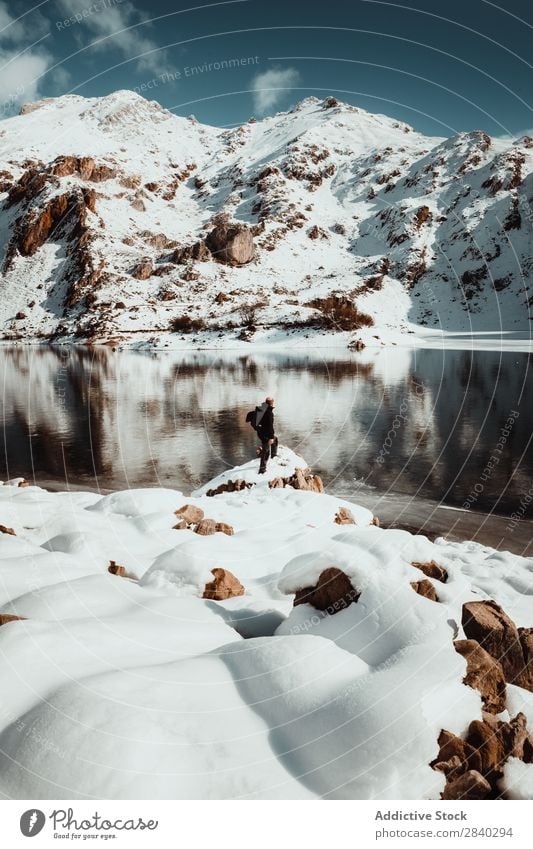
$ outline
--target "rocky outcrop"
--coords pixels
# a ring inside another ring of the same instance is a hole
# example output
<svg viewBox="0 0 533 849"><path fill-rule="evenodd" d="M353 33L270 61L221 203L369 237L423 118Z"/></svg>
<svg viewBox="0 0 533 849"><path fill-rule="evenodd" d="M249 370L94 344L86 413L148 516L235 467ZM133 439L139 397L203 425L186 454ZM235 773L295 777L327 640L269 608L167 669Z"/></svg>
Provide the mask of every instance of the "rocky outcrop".
<svg viewBox="0 0 533 849"><path fill-rule="evenodd" d="M139 280L147 280L152 276L154 269L152 261L150 258L142 258L134 267L131 272L133 277Z"/></svg>
<svg viewBox="0 0 533 849"><path fill-rule="evenodd" d="M243 491L251 488L255 485L250 482L246 482L240 478L235 481L229 481L207 491L205 495L212 497L227 492L229 493Z"/></svg>
<svg viewBox="0 0 533 849"><path fill-rule="evenodd" d="M23 256L31 256L50 238L56 239L63 235L70 239L81 236L86 226L86 214L94 205L94 195L89 192L75 191L58 195L53 198L40 210L31 210L24 216L17 220L13 241L14 245Z"/></svg>
<svg viewBox="0 0 533 849"><path fill-rule="evenodd" d="M209 261L212 257L211 252L205 243L200 240L191 245L176 248L171 257L171 261L177 264L186 264L189 262L198 261L202 262Z"/></svg>
<svg viewBox="0 0 533 849"><path fill-rule="evenodd" d="M456 640L454 644L456 651L466 659L467 668L463 683L475 689L481 694L485 711L496 715L505 709L506 693L506 684L501 664L482 648L476 640Z"/></svg>
<svg viewBox="0 0 533 849"><path fill-rule="evenodd" d="M434 561L433 560L428 562L421 562L415 561L411 563L412 566L420 570L428 577L439 581L443 583L446 583L448 579L448 574L446 569Z"/></svg>
<svg viewBox="0 0 533 849"><path fill-rule="evenodd" d="M514 684L533 692L533 628L518 628L510 618L494 600L476 602L469 602L463 605L462 624L466 637L476 641L495 659L501 663L506 682Z"/></svg>
<svg viewBox="0 0 533 849"><path fill-rule="evenodd" d="M117 169L109 166L104 163L97 163L93 157L84 157L62 156L55 159L48 172L55 176L60 177L75 175L79 176L82 180L96 182L102 182L116 177L117 173Z"/></svg>
<svg viewBox="0 0 533 849"><path fill-rule="evenodd" d="M255 255L255 249L252 232L246 224L240 223L228 223L224 222L216 225L206 238L205 243L213 256L217 261L233 266L242 266L252 261Z"/></svg>
<svg viewBox="0 0 533 849"><path fill-rule="evenodd" d="M325 492L322 480L319 475L313 475L309 469L296 469L293 475L284 478L277 477L268 482L269 488L291 487L298 490L311 491L319 493Z"/></svg>
<svg viewBox="0 0 533 849"><path fill-rule="evenodd" d="M444 773L446 777L446 785L443 795L444 799L496 798L502 795L498 784L502 777L504 765L509 757L517 758L527 763L533 762L533 740L528 732L525 714L520 713L508 722L497 720L489 714L484 714L484 719L471 722L464 740L447 730L442 730L438 738L439 750L437 758L430 764L433 768Z"/></svg>
<svg viewBox="0 0 533 849"><path fill-rule="evenodd" d="M224 600L233 597L244 595L245 589L233 573L228 570L221 568L215 568L211 570L214 577L213 581L206 583L202 597L205 599L218 600Z"/></svg>
<svg viewBox="0 0 533 849"><path fill-rule="evenodd" d="M351 604L357 602L360 596L361 592L353 586L349 578L340 568L330 567L322 571L315 586L302 589L296 592L293 604L297 606L301 604L309 604L316 609L332 614L347 608Z"/></svg>
<svg viewBox="0 0 533 849"><path fill-rule="evenodd" d="M433 585L430 580L425 579L421 579L423 580L411 582L411 586L415 591L418 594L432 601L437 602L439 601L437 593Z"/></svg>
<svg viewBox="0 0 533 849"><path fill-rule="evenodd" d="M339 525L355 525L356 523L354 518L350 510L345 507L341 507L335 515L334 522Z"/></svg>

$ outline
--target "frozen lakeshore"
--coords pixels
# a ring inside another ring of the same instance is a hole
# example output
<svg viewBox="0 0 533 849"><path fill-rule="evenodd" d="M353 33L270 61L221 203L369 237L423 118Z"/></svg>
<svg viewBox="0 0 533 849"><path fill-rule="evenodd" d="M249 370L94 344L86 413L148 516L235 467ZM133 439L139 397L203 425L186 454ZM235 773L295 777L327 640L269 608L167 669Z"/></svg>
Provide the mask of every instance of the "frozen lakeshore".
<svg viewBox="0 0 533 849"><path fill-rule="evenodd" d="M533 730L532 560L473 542L458 542L376 526L373 511L324 492L301 458L284 448L263 477L256 474L257 460L223 473L189 496L170 489L135 489L103 495L89 492L50 492L17 479L0 487L0 553L2 705L0 713L0 791L5 798L411 798L533 798Z"/></svg>

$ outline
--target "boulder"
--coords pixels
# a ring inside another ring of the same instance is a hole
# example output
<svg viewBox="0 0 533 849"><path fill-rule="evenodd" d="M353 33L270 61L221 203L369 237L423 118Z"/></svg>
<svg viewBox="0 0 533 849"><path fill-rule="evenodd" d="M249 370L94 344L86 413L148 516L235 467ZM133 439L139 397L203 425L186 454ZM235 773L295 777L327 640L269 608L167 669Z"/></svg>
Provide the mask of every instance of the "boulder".
<svg viewBox="0 0 533 849"><path fill-rule="evenodd" d="M174 512L175 514L180 520L184 520L188 524L195 524L201 521L204 517L204 513L203 509L191 504L186 504Z"/></svg>
<svg viewBox="0 0 533 849"><path fill-rule="evenodd" d="M442 800L478 800L485 799L490 796L492 789L490 784L480 773L475 770L470 770L465 772L446 784L442 796Z"/></svg>
<svg viewBox="0 0 533 849"><path fill-rule="evenodd" d="M432 578L446 584L448 578L448 574L446 569L432 560L428 562L421 562L415 561L411 563L412 566L422 571L427 577Z"/></svg>
<svg viewBox="0 0 533 849"><path fill-rule="evenodd" d="M312 491L319 493L324 493L324 486L320 476L312 474L309 469L301 469L297 468L292 476L281 479L284 486L289 486L297 490Z"/></svg>
<svg viewBox="0 0 533 849"><path fill-rule="evenodd" d="M455 640L454 645L456 651L464 657L467 664L467 668L463 683L475 689L481 694L485 710L493 714L501 713L505 708L506 700L506 685L502 667L499 661L495 659L483 649L476 640Z"/></svg>
<svg viewBox="0 0 533 849"><path fill-rule="evenodd" d="M215 521L211 519L205 518L200 521L196 526L194 530L196 534L203 535L211 535L216 533L217 529Z"/></svg>
<svg viewBox="0 0 533 849"><path fill-rule="evenodd" d="M419 581L411 582L412 588L420 595L432 601L437 602L439 601L436 591L433 585L428 579L423 579Z"/></svg>
<svg viewBox="0 0 533 849"><path fill-rule="evenodd" d="M464 603L462 613L462 624L466 637L477 641L490 655L501 663L506 681L533 692L533 667L531 629L518 629L510 618L494 600Z"/></svg>
<svg viewBox="0 0 533 849"><path fill-rule="evenodd" d="M9 623L13 621L22 621L27 617L16 616L18 615L4 613L0 613L0 626Z"/></svg>
<svg viewBox="0 0 533 849"><path fill-rule="evenodd" d="M355 525L356 523L354 518L352 514L349 509L345 507L341 507L335 515L334 522L339 525Z"/></svg>
<svg viewBox="0 0 533 849"><path fill-rule="evenodd" d="M226 523L222 522L217 522L215 528L216 532L220 532L230 536L234 534L234 530L232 526Z"/></svg>
<svg viewBox="0 0 533 849"><path fill-rule="evenodd" d="M502 795L498 785L502 777L505 763L511 757L530 764L533 760L533 740L529 734L525 715L520 713L508 722L498 720L485 712L483 720L475 720L470 723L464 740L443 729L438 737L439 749L438 757L431 763L433 769L443 772L448 780L442 798L460 798L457 788L464 787L470 781L472 772L481 777L487 782L489 789L483 785L486 794L495 797ZM458 781L461 776L471 776L459 785Z"/></svg>
<svg viewBox="0 0 533 849"><path fill-rule="evenodd" d="M335 567L329 567L321 572L317 584L313 587L307 587L296 592L293 605L308 604L319 610L332 614L347 608L351 604L357 602L361 594L359 590L354 587L346 574L341 570Z"/></svg>
<svg viewBox="0 0 533 849"><path fill-rule="evenodd" d="M207 236L204 241L216 260L234 266L240 266L251 262L255 255L255 249L252 232L246 224L238 223L220 222Z"/></svg>
<svg viewBox="0 0 533 849"><path fill-rule="evenodd" d="M284 486L284 482L282 478L281 477L277 477L269 481L268 485L270 489L279 488L283 488Z"/></svg>
<svg viewBox="0 0 533 849"><path fill-rule="evenodd" d="M215 568L211 570L214 577L213 581L206 583L202 597L206 599L217 600L224 600L232 597L244 595L245 591L244 587L230 571L222 568Z"/></svg>
<svg viewBox="0 0 533 849"><path fill-rule="evenodd" d="M307 479L308 489L312 491L319 493L324 493L324 486L321 477L318 475L312 475Z"/></svg>
<svg viewBox="0 0 533 849"><path fill-rule="evenodd" d="M179 530L184 529L188 529L189 525L188 524L184 519L180 519L173 527L173 529Z"/></svg>
<svg viewBox="0 0 533 849"><path fill-rule="evenodd" d="M126 577L126 570L124 566L117 564L114 560L110 560L108 568L108 573L121 577Z"/></svg>
<svg viewBox="0 0 533 849"><path fill-rule="evenodd" d="M152 276L154 269L153 265L152 260L148 258L144 258L139 262L135 265L131 272L133 277L140 280L144 280L148 279Z"/></svg>
<svg viewBox="0 0 533 849"><path fill-rule="evenodd" d="M1 525L0 526L0 533L11 535L15 536L16 534L13 528L7 526Z"/></svg>
<svg viewBox="0 0 533 849"><path fill-rule="evenodd" d="M175 249L171 257L172 262L179 264L185 264L192 261L199 261L203 262L208 261L213 258L210 251L205 242L200 240L191 245L180 247Z"/></svg>

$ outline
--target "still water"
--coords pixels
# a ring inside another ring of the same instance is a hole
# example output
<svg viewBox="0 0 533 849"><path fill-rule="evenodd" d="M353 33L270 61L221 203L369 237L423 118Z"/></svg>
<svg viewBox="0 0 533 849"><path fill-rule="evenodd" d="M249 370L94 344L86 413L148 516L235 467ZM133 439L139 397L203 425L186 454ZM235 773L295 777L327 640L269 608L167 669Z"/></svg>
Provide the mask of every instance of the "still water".
<svg viewBox="0 0 533 849"><path fill-rule="evenodd" d="M346 351L322 351L306 354L258 352L247 354L114 352L103 348L0 348L3 415L3 441L0 476L6 478L21 475L44 486L110 489L147 486L173 487L187 492L227 467L244 462L254 455L255 435L245 421L245 413L268 394L275 395L277 428L281 442L304 456L311 468L321 474L329 491L349 498L362 488L382 493L399 493L461 508L468 501L472 510L509 515L533 487L532 413L533 389L529 353L448 350L382 349L353 354Z"/></svg>

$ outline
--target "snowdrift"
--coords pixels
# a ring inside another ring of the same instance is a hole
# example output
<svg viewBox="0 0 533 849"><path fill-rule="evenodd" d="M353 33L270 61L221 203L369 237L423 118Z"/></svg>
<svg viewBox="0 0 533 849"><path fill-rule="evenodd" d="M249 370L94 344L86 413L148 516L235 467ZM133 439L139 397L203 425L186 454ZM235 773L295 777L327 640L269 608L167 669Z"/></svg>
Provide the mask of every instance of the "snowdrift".
<svg viewBox="0 0 533 849"><path fill-rule="evenodd" d="M353 799L532 798L533 779L533 666L529 663L532 561L467 542L457 544L379 527L370 511L314 488L305 461L284 447L265 475L257 475L258 460L227 471L190 496L168 489L131 490L104 496L78 492L51 493L18 479L0 486L0 672L4 686L0 722L0 792L7 798L224 798ZM497 744L473 743L489 729Z"/></svg>

